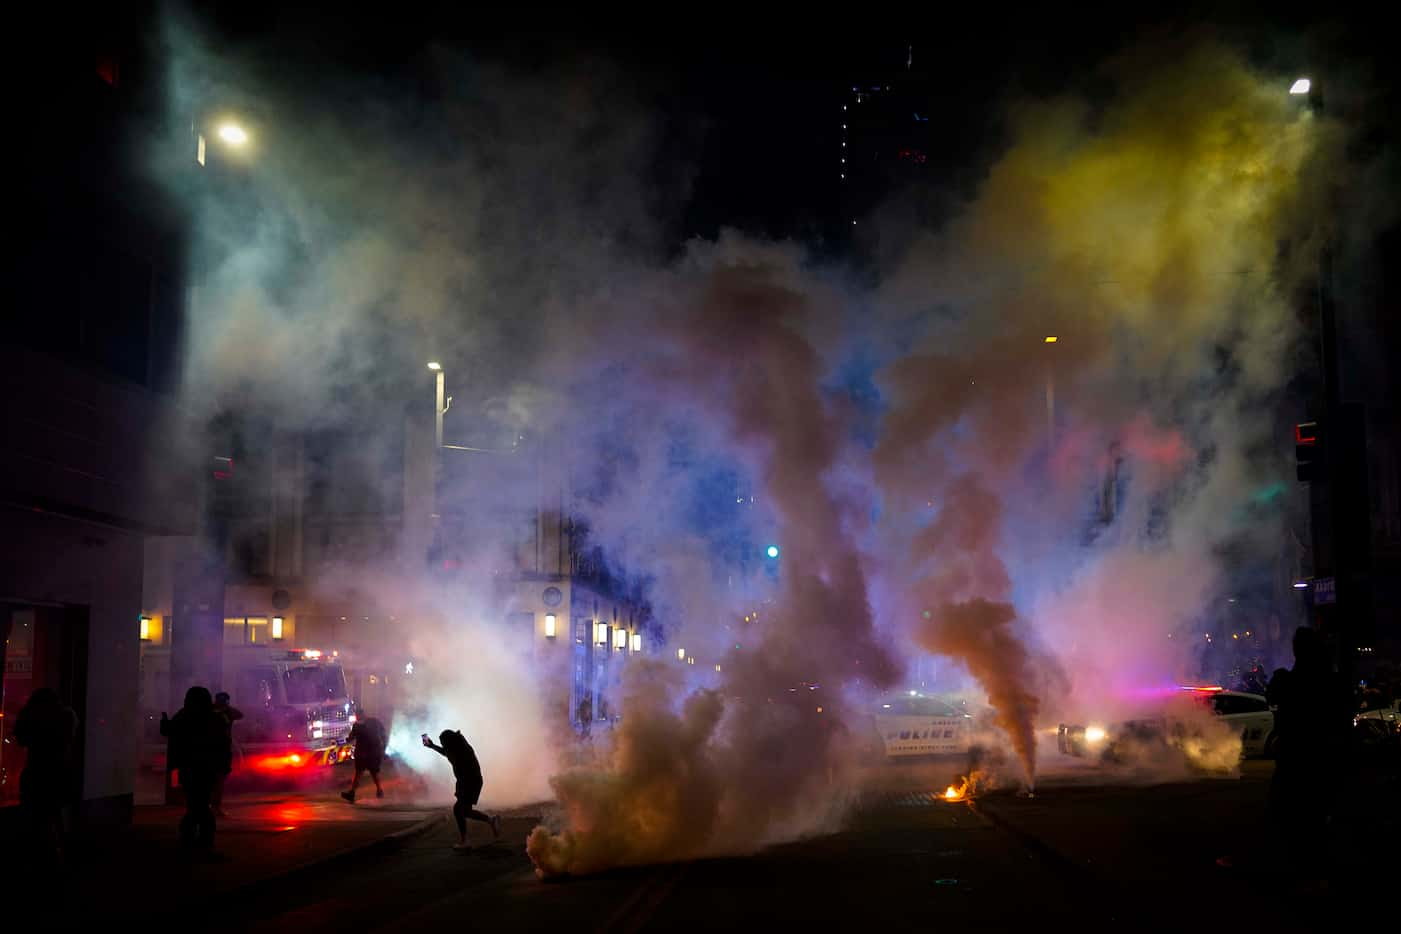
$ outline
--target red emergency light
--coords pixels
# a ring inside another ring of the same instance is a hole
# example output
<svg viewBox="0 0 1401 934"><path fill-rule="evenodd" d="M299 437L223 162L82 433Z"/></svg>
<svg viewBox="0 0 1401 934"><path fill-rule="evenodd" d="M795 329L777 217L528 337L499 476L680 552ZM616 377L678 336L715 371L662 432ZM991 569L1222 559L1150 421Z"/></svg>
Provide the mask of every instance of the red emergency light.
<svg viewBox="0 0 1401 934"><path fill-rule="evenodd" d="M1311 445L1316 444L1318 439L1316 422L1303 423L1296 424L1296 444L1301 445Z"/></svg>
<svg viewBox="0 0 1401 934"><path fill-rule="evenodd" d="M310 762L310 756L294 752L286 754L274 754L251 757L249 761L250 766L256 771L267 773L280 772L297 769Z"/></svg>

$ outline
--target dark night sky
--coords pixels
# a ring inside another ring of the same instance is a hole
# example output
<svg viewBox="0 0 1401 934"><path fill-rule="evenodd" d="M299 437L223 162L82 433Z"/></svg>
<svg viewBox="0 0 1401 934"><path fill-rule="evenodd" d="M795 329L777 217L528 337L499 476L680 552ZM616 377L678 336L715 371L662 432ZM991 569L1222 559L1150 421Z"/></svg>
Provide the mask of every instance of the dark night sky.
<svg viewBox="0 0 1401 934"><path fill-rule="evenodd" d="M1394 148L1395 62L1383 22L1354 14L1346 5L1192 3L1105 12L1055 6L990 8L986 12L951 14L945 9L908 14L810 9L766 22L724 7L676 7L611 22L605 14L538 17L527 30L459 4L404 3L367 10L344 4L280 4L256 0L188 3L224 50L237 55L251 51L287 70L279 86L300 87L314 74L316 92L334 96L338 74L402 90L433 86L430 50L446 48L476 60L505 64L517 75L558 73L562 62L586 76L597 62L623 77L634 100L658 125L657 175L686 176L684 203L662 205L673 244L694 236L714 237L722 226L816 243L842 213L830 156L839 144L837 115L844 87L902 72L909 45L940 128L928 165L929 181L956 192L969 190L999 147L999 114L1010 96L1072 91L1093 96L1104 91L1095 66L1138 39L1206 30L1246 50L1257 66L1282 73L1309 72L1328 83L1328 110L1369 129L1361 135L1374 154Z"/></svg>
<svg viewBox="0 0 1401 934"><path fill-rule="evenodd" d="M1038 13L999 11L980 21L950 17L861 16L851 12L794 14L794 21L757 25L721 8L677 8L670 17L613 24L597 19L576 30L562 20L527 32L483 20L476 12L445 4L397 4L393 19L377 11L350 13L346 4L329 7L240 2L195 4L232 48L275 44L317 58L323 68L392 75L412 74L430 43L446 44L529 71L572 60L604 59L634 76L633 85L663 123L664 159L685 161L695 177L678 234L713 236L722 224L772 236L809 236L832 206L821 199L835 187L830 161L822 157L836 147L836 116L843 86L901 71L911 44L917 69L925 73L948 147L934 155L930 171L955 177L985 160L995 143L998 102L1013 89L1049 92L1084 84L1095 62L1145 30L1183 24L1187 17L1141 21L1041 8Z"/></svg>
<svg viewBox="0 0 1401 934"><path fill-rule="evenodd" d="M958 182L996 147L998 103L1011 91L1093 90L1093 65L1138 37L1210 24L1247 47L1265 65L1315 67L1320 54L1384 61L1365 25L1305 29L1309 5L1275 3L1258 9L1218 4L1176 4L1170 12L1105 13L1054 7L1000 7L976 18L970 16L808 11L765 24L721 7L682 7L625 21L549 19L523 31L458 5L410 3L353 12L351 5L208 2L193 5L232 48L275 42L297 59L301 50L331 71L342 68L357 74L411 75L431 43L446 44L529 71L565 61L607 60L633 77L632 84L663 122L664 160L683 160L694 174L691 202L682 213L680 235L713 236L723 223L767 235L808 237L830 207L820 196L832 189L833 176L822 154L835 144L834 114L844 85L902 70L908 46L913 45L916 67L926 73L948 146L933 158L930 171ZM1326 15L1345 17L1335 6Z"/></svg>

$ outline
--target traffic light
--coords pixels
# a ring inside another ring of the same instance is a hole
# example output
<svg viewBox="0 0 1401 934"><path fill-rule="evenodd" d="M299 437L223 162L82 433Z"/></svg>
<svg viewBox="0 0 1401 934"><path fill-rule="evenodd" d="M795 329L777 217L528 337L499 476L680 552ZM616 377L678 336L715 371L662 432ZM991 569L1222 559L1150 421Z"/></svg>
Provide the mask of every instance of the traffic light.
<svg viewBox="0 0 1401 934"><path fill-rule="evenodd" d="M779 557L780 551L779 547L775 544L769 544L765 550L767 557L771 559L776 559Z"/></svg>
<svg viewBox="0 0 1401 934"><path fill-rule="evenodd" d="M1324 434L1318 422L1297 423L1295 430L1296 452L1296 477L1301 482L1311 483L1325 480L1327 475L1324 445Z"/></svg>

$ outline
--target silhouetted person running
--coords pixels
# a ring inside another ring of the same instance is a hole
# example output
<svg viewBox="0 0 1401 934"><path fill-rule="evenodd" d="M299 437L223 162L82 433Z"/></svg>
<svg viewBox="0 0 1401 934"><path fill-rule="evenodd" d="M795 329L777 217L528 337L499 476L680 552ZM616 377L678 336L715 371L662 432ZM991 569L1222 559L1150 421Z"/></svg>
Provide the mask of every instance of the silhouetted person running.
<svg viewBox="0 0 1401 934"><path fill-rule="evenodd" d="M162 713L161 734L169 738L169 758L171 766L177 770L186 801L186 812L180 823L180 832L184 844L205 849L211 848L216 827L211 802L216 782L230 756L227 723L214 709L210 693L205 687L195 686L187 690L183 707L173 718L167 719Z"/></svg>
<svg viewBox="0 0 1401 934"><path fill-rule="evenodd" d="M61 812L69 791L71 754L79 723L76 714L62 703L57 693L51 688L44 687L35 690L17 716L14 728L14 740L28 751L25 766L20 778L20 805L45 861L61 862Z"/></svg>
<svg viewBox="0 0 1401 934"><path fill-rule="evenodd" d="M375 718L362 715L352 728L348 738L355 744L354 755L354 773L349 791L342 792L342 797L353 804L356 797L356 790L362 773L369 772L374 782L377 798L383 798L384 794L380 781L379 773L387 744L387 733L381 721Z"/></svg>
<svg viewBox="0 0 1401 934"><path fill-rule="evenodd" d="M217 817L227 817L222 805L225 783L232 769L234 744L232 738L233 723L243 718L244 714L230 704L230 695L226 692L220 692L215 695L213 708L223 721L228 735L227 752L216 779L211 799L211 807Z"/></svg>
<svg viewBox="0 0 1401 934"><path fill-rule="evenodd" d="M1316 630L1300 626L1293 639L1294 669L1275 671L1267 690L1267 699L1275 711L1275 748L1276 764L1270 791L1270 816L1276 839L1275 852L1284 857L1288 871L1301 871L1304 867L1327 868L1327 824L1339 786L1339 773L1346 760L1348 733L1353 712L1350 692L1342 677L1333 671L1328 648Z"/></svg>
<svg viewBox="0 0 1401 934"><path fill-rule="evenodd" d="M483 780L480 766L474 751L463 735L457 731L445 730L440 733L440 745L434 744L426 733L422 735L422 744L447 758L452 765L456 782L456 802L453 808L453 813L459 833L459 842L455 845L456 849L467 849L466 818L471 818L488 824L492 829L495 839L500 837L500 817L489 817L475 808L483 786Z"/></svg>

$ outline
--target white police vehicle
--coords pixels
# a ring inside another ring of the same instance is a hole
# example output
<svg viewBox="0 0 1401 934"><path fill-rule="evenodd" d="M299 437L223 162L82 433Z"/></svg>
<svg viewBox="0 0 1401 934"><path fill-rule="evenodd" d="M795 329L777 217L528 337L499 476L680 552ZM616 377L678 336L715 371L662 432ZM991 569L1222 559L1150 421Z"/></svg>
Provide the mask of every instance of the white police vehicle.
<svg viewBox="0 0 1401 934"><path fill-rule="evenodd" d="M1256 694L1226 690L1218 686L1180 688L1182 694L1211 711L1215 716L1239 731L1242 757L1250 758L1272 755L1274 740L1274 714L1265 697ZM1132 738L1142 740L1152 736L1171 737L1181 732L1182 725L1176 718L1166 713L1162 716L1128 721L1110 726L1062 724L1058 727L1058 748L1061 753L1075 757L1102 758L1120 741Z"/></svg>
<svg viewBox="0 0 1401 934"><path fill-rule="evenodd" d="M960 706L917 693L890 697L879 702L873 710L874 727L879 739L878 747L887 758L897 758L968 753L972 740L972 717Z"/></svg>

